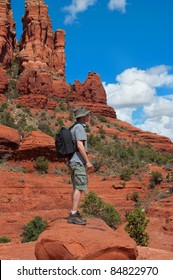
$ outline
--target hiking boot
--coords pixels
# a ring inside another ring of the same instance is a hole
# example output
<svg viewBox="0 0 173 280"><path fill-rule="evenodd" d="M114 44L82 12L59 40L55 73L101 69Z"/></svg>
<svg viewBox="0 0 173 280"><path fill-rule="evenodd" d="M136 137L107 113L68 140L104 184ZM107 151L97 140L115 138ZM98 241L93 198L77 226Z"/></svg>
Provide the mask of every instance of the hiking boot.
<svg viewBox="0 0 173 280"><path fill-rule="evenodd" d="M86 222L87 222L87 220L83 218L79 211L77 211L77 214L79 218Z"/></svg>
<svg viewBox="0 0 173 280"><path fill-rule="evenodd" d="M72 224L85 225L86 225L87 221L86 223L86 220L83 220L80 216L79 218L78 213L72 214L70 213L69 217L67 218L67 222Z"/></svg>

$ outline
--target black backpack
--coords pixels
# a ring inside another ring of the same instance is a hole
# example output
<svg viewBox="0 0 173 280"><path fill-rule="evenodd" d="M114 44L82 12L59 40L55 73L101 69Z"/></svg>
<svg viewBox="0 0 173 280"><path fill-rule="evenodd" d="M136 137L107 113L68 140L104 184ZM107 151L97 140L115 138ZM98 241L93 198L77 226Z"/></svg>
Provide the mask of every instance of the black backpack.
<svg viewBox="0 0 173 280"><path fill-rule="evenodd" d="M56 152L58 157L63 158L68 158L72 157L74 153L75 153L77 149L76 142L74 141L70 130L77 124L75 123L69 128L62 127L59 133L57 135L56 133L55 142Z"/></svg>

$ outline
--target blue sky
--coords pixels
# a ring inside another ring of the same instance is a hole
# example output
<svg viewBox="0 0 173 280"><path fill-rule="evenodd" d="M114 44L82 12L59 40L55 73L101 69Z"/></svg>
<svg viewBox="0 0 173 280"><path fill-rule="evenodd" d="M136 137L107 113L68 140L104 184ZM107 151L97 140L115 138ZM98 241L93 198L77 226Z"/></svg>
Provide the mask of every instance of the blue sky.
<svg viewBox="0 0 173 280"><path fill-rule="evenodd" d="M118 119L126 121L144 130L150 131L167 136L173 140L173 22L172 18L173 4L173 0L62 0L44 0L49 7L49 15L52 21L52 26L54 31L59 28L66 30L66 76L67 82L72 83L76 80L83 82L86 78L90 70L99 73L107 94L107 100L109 105L115 108ZM16 22L17 30L17 37L19 41L22 31L22 27L21 18L24 13L24 0L11 0L12 4L14 18Z"/></svg>

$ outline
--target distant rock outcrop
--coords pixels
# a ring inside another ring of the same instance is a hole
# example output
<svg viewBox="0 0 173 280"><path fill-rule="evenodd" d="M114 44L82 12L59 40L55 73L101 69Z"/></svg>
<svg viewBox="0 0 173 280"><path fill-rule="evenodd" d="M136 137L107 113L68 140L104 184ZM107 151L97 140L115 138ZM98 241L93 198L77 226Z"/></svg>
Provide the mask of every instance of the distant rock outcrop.
<svg viewBox="0 0 173 280"><path fill-rule="evenodd" d="M49 70L53 72L56 76L64 78L65 76L65 53L64 49L65 45L65 41L64 37L65 33L64 30L57 30L54 33L52 29L52 24L50 18L48 14L48 7L43 0L36 1L34 0L25 0L25 14L22 19L23 25L23 32L20 43L20 48L21 50L19 56L21 63L21 70L28 68L33 68L34 64L38 68L44 70Z"/></svg>
<svg viewBox="0 0 173 280"><path fill-rule="evenodd" d="M4 96L3 96L7 89L8 81L9 79L4 69L8 69L10 67L14 54L14 50L16 46L16 41L15 24L13 18L11 7L11 1L9 0L0 0L0 103L2 99L3 102L4 100Z"/></svg>
<svg viewBox="0 0 173 280"><path fill-rule="evenodd" d="M28 94L43 94L49 96L51 96L53 92L53 80L60 79L65 83L65 61L66 63L65 54L65 30L57 30L54 33L52 29L52 24L49 16L48 15L48 6L43 1L25 0L25 14L22 19L23 25L23 32L20 43L20 51L19 55L20 65L20 76L17 85L18 90L21 95Z"/></svg>
<svg viewBox="0 0 173 280"><path fill-rule="evenodd" d="M11 7L11 0L0 0L0 66L4 67L6 69L11 65L11 61L13 57L14 53L14 50L16 46L16 40L15 23L13 19L13 17Z"/></svg>
<svg viewBox="0 0 173 280"><path fill-rule="evenodd" d="M5 68L6 70L10 68L12 60L17 59L19 66L18 77L15 77L15 82L18 93L20 97L16 102L20 102L23 106L34 108L47 109L55 109L58 105L58 100L63 99L72 102L83 102L88 103L91 110L96 113L115 118L116 116L114 109L107 105L106 94L98 73L90 72L83 84L76 80L72 86L66 80L66 76L65 67L66 63L65 46L65 30L58 29L54 32L52 28L52 23L48 13L48 7L43 0L25 0L25 13L22 19L23 25L23 32L21 38L20 43L16 43L15 24L12 15L11 2L7 0L0 0L0 79L0 100L4 101L4 94L7 90L9 78L6 73L1 67ZM57 101L55 105L55 100Z"/></svg>
<svg viewBox="0 0 173 280"><path fill-rule="evenodd" d="M54 222L50 224L46 230L41 234L37 243L35 247L35 254L37 259L42 260L135 260L138 254L136 244L121 227L115 231L106 225L102 220L93 218L89 218L86 226L68 224L65 219L61 219Z"/></svg>
<svg viewBox="0 0 173 280"><path fill-rule="evenodd" d="M84 83L81 84L79 81L75 81L74 86L73 84L72 92L70 96L70 100L81 101L83 101L105 104L107 103L106 93L100 79L100 75L96 73L92 72L90 72L89 71L88 76L84 82Z"/></svg>

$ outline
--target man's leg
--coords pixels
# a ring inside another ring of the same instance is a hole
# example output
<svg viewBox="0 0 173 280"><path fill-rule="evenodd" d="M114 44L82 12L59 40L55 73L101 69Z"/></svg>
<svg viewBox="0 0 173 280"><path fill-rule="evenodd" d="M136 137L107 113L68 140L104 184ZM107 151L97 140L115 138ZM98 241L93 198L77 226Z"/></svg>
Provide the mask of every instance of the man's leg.
<svg viewBox="0 0 173 280"><path fill-rule="evenodd" d="M86 190L87 184L86 185L87 180L85 179L86 175L86 172L84 168L84 171L80 164L72 168L71 169L71 177L73 186L72 197L72 209L69 216L67 220L70 223L72 223L84 225L86 224L86 220L82 219L82 218L78 210L79 205L81 197L83 191Z"/></svg>
<svg viewBox="0 0 173 280"><path fill-rule="evenodd" d="M82 193L82 191L80 190L75 189L74 191L73 189L72 196L72 211L73 211L77 212L78 210L79 205Z"/></svg>

